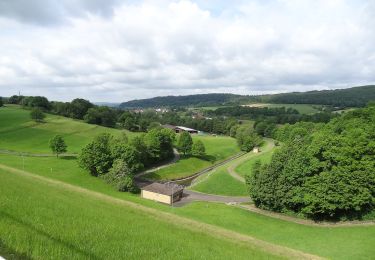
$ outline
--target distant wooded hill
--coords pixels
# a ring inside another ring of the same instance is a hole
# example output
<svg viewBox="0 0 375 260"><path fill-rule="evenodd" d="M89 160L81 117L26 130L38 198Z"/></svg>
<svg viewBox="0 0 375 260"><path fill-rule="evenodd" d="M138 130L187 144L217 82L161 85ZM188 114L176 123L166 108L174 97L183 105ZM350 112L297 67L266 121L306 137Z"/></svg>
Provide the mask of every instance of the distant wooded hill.
<svg viewBox="0 0 375 260"><path fill-rule="evenodd" d="M157 97L148 99L134 100L120 104L120 108L141 108L164 107L208 106L236 105L254 102L274 103L295 104L314 104L327 105L337 107L363 107L370 101L375 100L375 85L367 85L369 86L351 87L353 88L330 90L316 91L287 93L270 95L252 96L229 94L222 94L218 93L212 94L204 94L181 96L171 96Z"/></svg>

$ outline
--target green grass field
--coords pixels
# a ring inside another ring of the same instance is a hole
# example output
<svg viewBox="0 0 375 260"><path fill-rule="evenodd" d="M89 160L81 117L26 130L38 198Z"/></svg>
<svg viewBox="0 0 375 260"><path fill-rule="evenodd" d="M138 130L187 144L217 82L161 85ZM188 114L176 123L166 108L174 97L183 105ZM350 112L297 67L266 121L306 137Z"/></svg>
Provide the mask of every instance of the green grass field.
<svg viewBox="0 0 375 260"><path fill-rule="evenodd" d="M265 163L267 163L271 161L272 153L273 155L274 150L273 150L266 152L256 157L254 157L242 163L235 168L235 171L240 175L243 177L246 175L247 175L251 174L252 168L256 161L260 160L262 164Z"/></svg>
<svg viewBox="0 0 375 260"><path fill-rule="evenodd" d="M329 227L306 226L253 213L243 209L223 204L204 202L195 202L180 208L174 208L147 200L142 199L137 195L118 192L98 178L93 177L79 167L75 158L35 157L23 157L12 155L0 154L0 164L27 171L33 174L97 192L125 202L132 202L141 207L152 209L159 213L150 214L133 207L117 205L73 191L64 189L63 185L53 185L0 168L0 254L7 259L23 259L27 258L46 259L85 258L100 259L107 258L112 259L125 258L130 259L151 258L175 259L176 255L184 259L273 259L272 255L266 254L244 243L239 244L226 240L222 240L220 235L213 236L201 229L196 230L188 225L178 226L166 219L162 213L169 213L252 237L268 242L272 245L280 245L331 259L371 259L375 254L375 226ZM17 132L22 130L28 117L16 112L13 119L3 125L4 114L0 113L0 149L11 149L1 144L11 144L21 151L30 151L43 152L43 150L33 150L33 146L21 137L22 142L14 144L8 140L8 136L4 137L8 130ZM87 140L91 140L90 131L82 133ZM218 185L216 191L225 188L229 185L222 188ZM95 127L90 124L84 127ZM50 139L41 135L44 140Z"/></svg>
<svg viewBox="0 0 375 260"><path fill-rule="evenodd" d="M181 259L222 259L277 258L271 255L249 246L225 240L173 223L138 209L97 199L81 193L71 192L61 187L53 186L40 181L0 170L1 183L0 214L1 218L0 227L1 254L11 259L15 256L26 258L46 259L176 259L176 255Z"/></svg>
<svg viewBox="0 0 375 260"><path fill-rule="evenodd" d="M271 108L280 107L291 108L295 109L301 114L313 114L319 112L319 110L315 107L321 107L321 105L302 104L280 104L262 103L257 103L255 104L249 104L249 106L258 107L267 107Z"/></svg>
<svg viewBox="0 0 375 260"><path fill-rule="evenodd" d="M51 138L57 134L61 134L64 138L68 146L68 153L77 153L98 134L106 132L116 136L120 135L122 131L115 129L94 125L87 124L81 121L54 115L47 114L47 116L44 123L36 123L30 119L30 111L19 108L19 107L12 106L8 107L0 108L0 149L12 150L21 152L40 153L51 153L48 143ZM133 133L126 131L129 136L133 136Z"/></svg>
<svg viewBox="0 0 375 260"><path fill-rule="evenodd" d="M221 204L204 202L196 202L181 208L173 208L157 203L139 198L138 196L127 193L117 192L99 179L91 176L87 173L78 167L75 159L57 159L53 157L44 158L34 157L25 157L25 170L38 175L61 181L114 197L133 202L163 211L169 212L238 232L244 234L253 236L266 241L334 259L368 259L375 254L373 246L375 242L375 226L367 227L349 227L329 228L305 226L264 216L241 209ZM8 165L22 170L22 157L11 155L0 155L0 164ZM22 187L16 185L18 191L23 190L22 194L25 194ZM39 185L36 192L42 194L41 190ZM44 221L44 217L40 217L41 221ZM0 232L0 238L3 240L2 236ZM0 193L3 194L3 188ZM30 237L33 231L30 231ZM0 177L2 181L4 177Z"/></svg>
<svg viewBox="0 0 375 260"><path fill-rule="evenodd" d="M207 159L195 158L196 157L182 158L179 161L172 165L153 172L144 176L147 178L159 180L173 179L180 178L192 175L195 173L227 158L234 155L240 151L234 138L221 136L197 135L193 135L193 140L201 140L204 144L206 149Z"/></svg>
<svg viewBox="0 0 375 260"><path fill-rule="evenodd" d="M246 187L246 185L238 180L234 179L233 177L229 175L225 166L224 167L220 167L215 170L203 181L198 183L192 187L192 190L205 193L212 194L228 196L247 196L248 194ZM204 177L206 176L201 176Z"/></svg>

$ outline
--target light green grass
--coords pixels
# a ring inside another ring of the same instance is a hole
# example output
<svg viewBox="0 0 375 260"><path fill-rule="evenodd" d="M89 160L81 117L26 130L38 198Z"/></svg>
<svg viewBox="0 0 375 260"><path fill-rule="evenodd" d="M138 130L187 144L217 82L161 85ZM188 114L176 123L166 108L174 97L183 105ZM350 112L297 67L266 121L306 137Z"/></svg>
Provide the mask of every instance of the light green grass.
<svg viewBox="0 0 375 260"><path fill-rule="evenodd" d="M80 151L82 147L91 141L96 136L101 133L109 133L119 137L122 131L115 129L94 125L87 124L81 121L54 115L47 114L47 116L44 123L36 123L30 119L30 111L19 108L20 107L11 106L11 107L0 108L0 149L12 150L21 152L42 153L51 153L48 142L55 134L61 134L64 138L68 147L68 153L76 153ZM127 135L135 135L130 132L126 131Z"/></svg>
<svg viewBox="0 0 375 260"><path fill-rule="evenodd" d="M246 189L246 185L238 180L234 179L233 177L229 175L225 167L220 167L215 170L203 181L193 186L193 190L205 193L212 194L228 196L247 196L248 194Z"/></svg>
<svg viewBox="0 0 375 260"><path fill-rule="evenodd" d="M25 160L25 170L35 174L59 180L118 198L131 201L161 210L170 212L194 219L200 221L229 229L243 234L250 235L269 242L290 247L296 249L333 259L370 259L375 254L373 245L375 244L375 226L365 227L349 227L329 228L305 226L267 217L238 208L220 204L204 202L196 202L180 208L173 208L154 202L142 199L137 196L126 193L117 192L97 178L89 176L89 174L79 168L75 160L68 160L52 158L45 158L27 157ZM5 155L0 155L0 163L22 169L22 158L17 156ZM27 193L20 187L16 189L20 195ZM44 189L38 188L36 192L44 195ZM16 205L22 198L18 199L12 199L12 203ZM5 190L1 190L1 197L6 194ZM52 174L50 169L51 165L53 168ZM90 230L90 226L86 229Z"/></svg>
<svg viewBox="0 0 375 260"><path fill-rule="evenodd" d="M243 177L245 177L245 175L250 175L255 162L259 160L262 164L270 162L273 154L274 150L272 150L267 152L266 152L258 156L250 158L250 159L242 163L235 168L236 173L237 173Z"/></svg>
<svg viewBox="0 0 375 260"><path fill-rule="evenodd" d="M92 198L87 195L73 192L51 186L41 181L24 177L0 170L0 187L1 191L0 202L0 227L1 255L11 258L16 256L25 258L46 259L176 259L176 255L180 259L220 259L277 258L250 246L231 242L183 227L171 224L161 218L154 217L141 210Z"/></svg>
<svg viewBox="0 0 375 260"><path fill-rule="evenodd" d="M212 165L236 154L240 151L237 144L235 139L230 137L222 136L198 135L193 135L193 141L200 140L204 143L206 150L207 155L205 159L192 157L186 158L182 158L174 164L151 173L144 176L147 178L159 180L167 180L185 177L190 176Z"/></svg>
<svg viewBox="0 0 375 260"><path fill-rule="evenodd" d="M375 226L362 227L358 226L348 227L325 227L307 226L273 218L254 213L238 208L216 203L197 202L183 207L177 214L190 217L203 222L223 227L267 241L276 244L282 245L331 259L372 259L375 254Z"/></svg>
<svg viewBox="0 0 375 260"><path fill-rule="evenodd" d="M302 104L280 104L262 103L257 103L253 104L247 104L256 107L262 107L277 108L281 107L290 108L296 109L300 114L313 114L319 112L319 110L315 107L321 107L321 105Z"/></svg>

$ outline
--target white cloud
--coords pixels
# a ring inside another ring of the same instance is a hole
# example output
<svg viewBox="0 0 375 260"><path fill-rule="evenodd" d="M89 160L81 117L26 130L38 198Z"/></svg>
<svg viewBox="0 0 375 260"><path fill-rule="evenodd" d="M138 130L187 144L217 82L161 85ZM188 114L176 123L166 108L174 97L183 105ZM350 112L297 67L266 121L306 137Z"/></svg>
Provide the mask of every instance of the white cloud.
<svg viewBox="0 0 375 260"><path fill-rule="evenodd" d="M368 1L321 0L297 1L236 1L230 7L222 2L222 9L210 2L168 1L145 1L140 3L113 1L103 7L102 1L61 1L56 4L51 4L43 5L44 1L37 1L35 7L23 5L24 1L16 0L14 6L0 2L0 95L5 96L15 94L20 90L27 95L45 95L54 100L67 100L77 97L82 97L97 101L123 101L135 98L144 98L159 95L223 92L254 94L353 86L375 81L375 46L374 21L375 5Z"/></svg>

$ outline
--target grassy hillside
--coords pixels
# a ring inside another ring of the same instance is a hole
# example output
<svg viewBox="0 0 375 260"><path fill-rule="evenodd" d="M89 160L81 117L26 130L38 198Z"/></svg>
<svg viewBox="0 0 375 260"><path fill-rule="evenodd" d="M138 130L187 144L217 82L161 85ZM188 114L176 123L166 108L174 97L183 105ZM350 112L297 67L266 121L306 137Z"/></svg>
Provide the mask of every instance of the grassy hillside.
<svg viewBox="0 0 375 260"><path fill-rule="evenodd" d="M187 259L225 259L276 258L269 254L249 246L224 240L204 233L198 232L191 228L178 225L149 213L130 206L90 197L89 194L70 192L62 187L53 186L35 179L0 170L0 188L2 192L0 199L1 210L0 239L2 245L0 254L9 257L14 254L20 256L39 259L173 259L177 257Z"/></svg>
<svg viewBox="0 0 375 260"><path fill-rule="evenodd" d="M229 196L247 196L248 194L246 187L246 185L238 180L234 179L227 171L226 167L220 167L211 173L208 178L194 186L192 189L196 191L204 193L220 195Z"/></svg>
<svg viewBox="0 0 375 260"><path fill-rule="evenodd" d="M176 163L170 166L161 169L144 176L147 178L159 180L164 179L174 179L189 176L195 173L227 158L234 155L240 151L237 144L235 139L230 137L220 136L215 137L213 136L205 136L193 135L193 141L200 140L204 143L206 150L207 157L204 159L192 157L186 158L182 158Z"/></svg>
<svg viewBox="0 0 375 260"><path fill-rule="evenodd" d="M256 161L260 160L262 164L265 163L267 163L271 161L272 153L273 155L274 150L272 150L264 153L256 157L253 157L237 166L235 169L236 172L243 177L246 175L247 175L251 174L252 168Z"/></svg>
<svg viewBox="0 0 375 260"><path fill-rule="evenodd" d="M100 126L87 124L81 121L63 117L48 114L44 123L36 123L30 119L30 112L15 106L0 108L0 118L1 122L0 127L0 149L4 149L18 151L36 153L51 153L48 143L50 138L57 134L61 134L64 138L68 146L68 153L76 153L80 151L82 147L92 140L98 134L106 132L116 135L120 135L121 131L116 129L108 128ZM129 136L133 134L130 132L126 131Z"/></svg>
<svg viewBox="0 0 375 260"><path fill-rule="evenodd" d="M316 108L320 106L319 105L303 104L280 104L262 103L255 103L247 105L250 107L266 107L273 108L277 107L277 108L281 107L290 108L297 110L300 114L313 114L318 112L320 111Z"/></svg>
<svg viewBox="0 0 375 260"><path fill-rule="evenodd" d="M117 192L97 178L92 177L78 167L74 159L70 160L51 158L26 157L25 169L37 175L71 184L127 201L131 201L160 210L165 211L206 223L221 227L273 243L333 259L369 259L375 253L373 245L375 241L375 226L363 227L318 227L306 226L264 216L238 208L220 204L205 202L196 202L180 208L173 208L154 202L142 199L137 196L126 193ZM25 192L20 193L19 190L23 190L22 182L18 181L13 184L7 182L0 182L1 194L15 193L16 191L5 191L2 186L3 183L9 183L4 186L14 187L17 192L18 199L7 201L14 207L19 207L20 211L23 206L22 202ZM0 155L0 168L2 163L22 170L22 158L10 155ZM35 198L33 193L38 193L45 198L44 193L44 187L39 184L33 184L28 180L29 185L39 187L32 191L26 190L28 196ZM9 235L18 224L3 226L0 221L1 228ZM44 224L50 217L41 216L38 223ZM24 236L30 237L36 231L31 230ZM69 206L69 210L64 206L64 210L82 211ZM0 238L4 242L4 232L0 232ZM6 180L1 173L0 180ZM4 208L0 207L0 216ZM43 187L43 193L40 192L40 187ZM54 167L52 173L49 167ZM190 250L190 247L185 247L185 250ZM38 211L34 216L39 215ZM81 202L81 197L77 200ZM22 241L22 237L17 239Z"/></svg>

